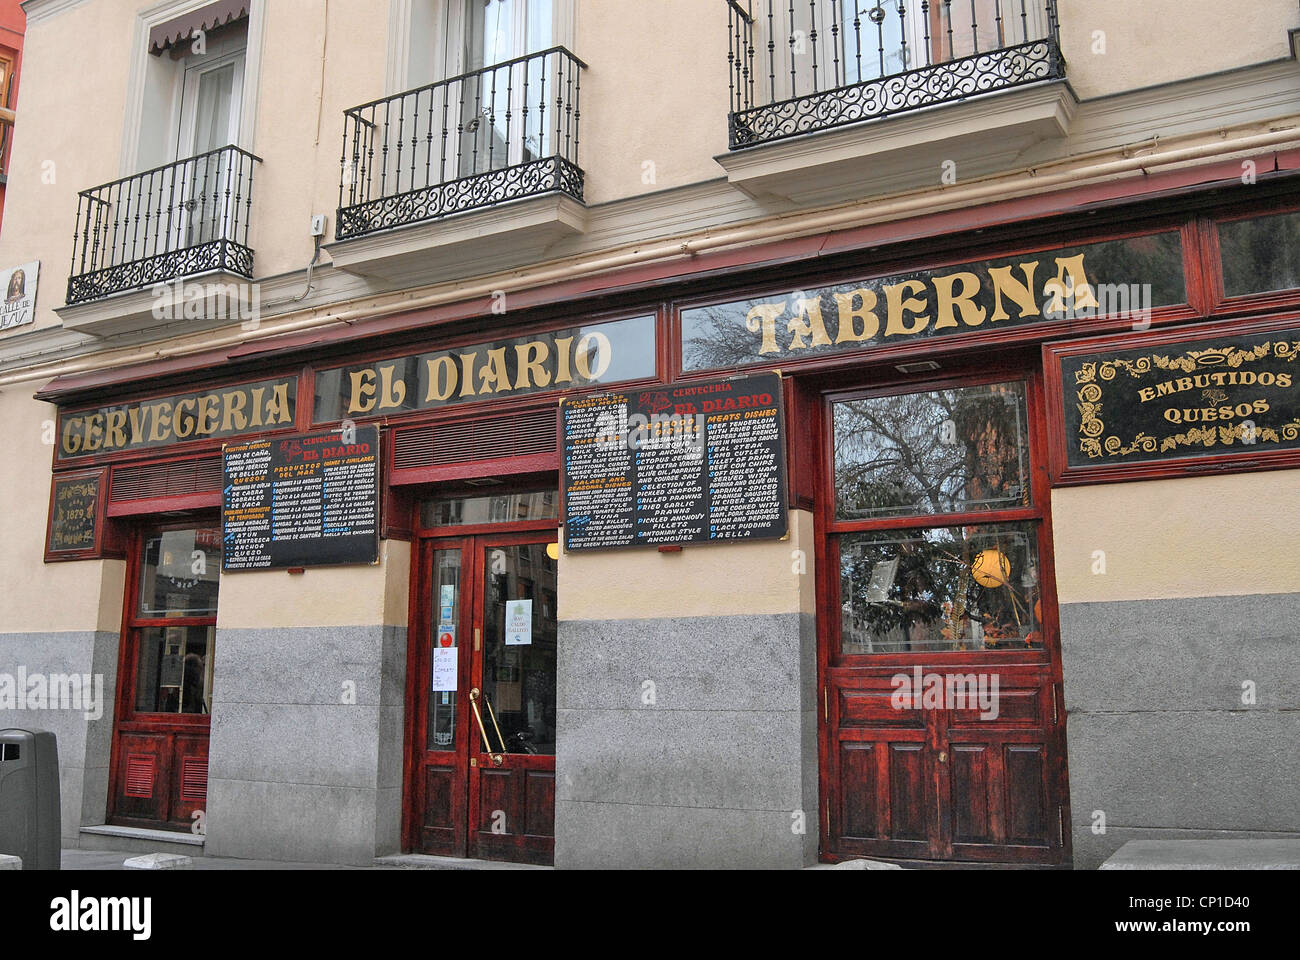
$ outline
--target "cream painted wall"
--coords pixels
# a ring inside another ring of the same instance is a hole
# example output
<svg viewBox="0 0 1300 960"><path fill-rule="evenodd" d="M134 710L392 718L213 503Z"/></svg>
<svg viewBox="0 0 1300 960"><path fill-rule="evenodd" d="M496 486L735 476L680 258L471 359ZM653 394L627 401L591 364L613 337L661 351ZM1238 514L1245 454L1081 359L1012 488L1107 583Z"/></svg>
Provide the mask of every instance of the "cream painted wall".
<svg viewBox="0 0 1300 960"><path fill-rule="evenodd" d="M582 137L579 160L587 175L586 202L598 203L724 176L712 157L727 151L728 74L727 61L727 14L724 0L656 0L652 4L632 0L579 0L574 53L590 66L582 78ZM646 183L645 163L653 163L653 183Z"/></svg>
<svg viewBox="0 0 1300 960"><path fill-rule="evenodd" d="M652 549L563 552L558 564L558 617L559 621L643 619L702 616L753 615L815 612L814 547L812 515L806 511L790 511L790 538L737 544L687 545L681 553L662 554ZM802 551L803 566L796 551Z"/></svg>
<svg viewBox="0 0 1300 960"><path fill-rule="evenodd" d="M1300 26L1300 15L1295 0L1251 0L1247 3L1231 4L1207 0L1058 0L1062 45L1069 81L1080 98L1088 99L1289 57L1287 31ZM1094 51L1096 31L1104 33L1104 54Z"/></svg>
<svg viewBox="0 0 1300 960"><path fill-rule="evenodd" d="M1058 596L1061 603L1300 592L1300 559L1293 527L1300 512L1300 470L1114 484L1053 490L1052 517ZM1105 551L1105 574L1093 574L1094 551Z"/></svg>
<svg viewBox="0 0 1300 960"><path fill-rule="evenodd" d="M713 157L726 151L727 77L727 15L724 0L576 0L574 52L591 66L583 77L581 164L587 172L587 202L595 204L723 177ZM53 308L63 303L76 215L76 192L119 177L126 102L139 12L151 5L138 0L86 0L29 23L0 257L0 266L39 259L42 263L38 326L58 324ZM313 0L275 0L267 6L258 114L252 150L265 160L257 170L251 235L259 278L304 269L313 252L307 225L312 213L336 213L344 109L382 95L388 57L388 4ZM1061 0L1062 33L1071 84L1081 97L1090 98L1287 56L1287 28L1300 26L1295 0L1252 0L1249 16L1228 10L1217 0ZM1105 31L1106 54L1091 53L1095 30Z"/></svg>
<svg viewBox="0 0 1300 960"><path fill-rule="evenodd" d="M84 561L46 564L43 557L50 490L50 466L53 446L45 443L45 421L54 419L54 407L31 400L33 389L29 384L0 389L0 418L6 442L6 454L0 458L0 565L3 574L3 596L0 600L0 633L121 630L125 564L120 561Z"/></svg>
<svg viewBox="0 0 1300 960"><path fill-rule="evenodd" d="M264 629L271 628L393 625L407 627L411 545L402 541L381 540L380 563L374 566L313 567L298 575L282 570L222 574L218 611L218 629Z"/></svg>

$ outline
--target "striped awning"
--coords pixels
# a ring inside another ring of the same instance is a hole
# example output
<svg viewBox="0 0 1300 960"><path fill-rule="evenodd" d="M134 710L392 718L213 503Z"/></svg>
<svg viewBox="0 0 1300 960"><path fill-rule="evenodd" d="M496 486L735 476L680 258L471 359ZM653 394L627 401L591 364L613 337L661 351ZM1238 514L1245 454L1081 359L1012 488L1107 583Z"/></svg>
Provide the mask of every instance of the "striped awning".
<svg viewBox="0 0 1300 960"><path fill-rule="evenodd" d="M173 19L152 28L150 32L149 53L160 54L171 46L186 41L198 30L207 31L247 17L251 0L216 0L179 17Z"/></svg>

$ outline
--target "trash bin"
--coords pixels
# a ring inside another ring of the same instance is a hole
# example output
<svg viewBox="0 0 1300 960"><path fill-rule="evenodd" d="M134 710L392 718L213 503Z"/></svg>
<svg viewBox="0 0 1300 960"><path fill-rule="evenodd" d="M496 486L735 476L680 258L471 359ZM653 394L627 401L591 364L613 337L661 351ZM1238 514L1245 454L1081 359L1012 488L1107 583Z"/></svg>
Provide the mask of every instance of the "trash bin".
<svg viewBox="0 0 1300 960"><path fill-rule="evenodd" d="M21 857L24 870L56 870L60 869L61 839L60 786L56 736L53 732L12 728L0 730L0 853Z"/></svg>

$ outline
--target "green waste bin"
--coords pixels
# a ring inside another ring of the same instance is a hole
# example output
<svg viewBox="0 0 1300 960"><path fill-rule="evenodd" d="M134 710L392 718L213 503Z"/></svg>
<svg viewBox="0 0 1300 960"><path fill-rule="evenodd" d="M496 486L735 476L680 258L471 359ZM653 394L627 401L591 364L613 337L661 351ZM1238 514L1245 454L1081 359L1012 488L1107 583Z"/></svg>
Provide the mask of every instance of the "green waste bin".
<svg viewBox="0 0 1300 960"><path fill-rule="evenodd" d="M56 735L48 731L9 728L0 730L0 853L22 858L23 870L58 870L60 866L61 842L60 785Z"/></svg>

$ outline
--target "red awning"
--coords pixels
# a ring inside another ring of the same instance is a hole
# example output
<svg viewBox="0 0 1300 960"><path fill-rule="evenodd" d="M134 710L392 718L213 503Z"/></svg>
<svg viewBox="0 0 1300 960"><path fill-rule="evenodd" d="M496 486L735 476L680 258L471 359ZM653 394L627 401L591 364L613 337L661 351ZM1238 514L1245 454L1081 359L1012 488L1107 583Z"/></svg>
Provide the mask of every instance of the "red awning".
<svg viewBox="0 0 1300 960"><path fill-rule="evenodd" d="M182 16L173 19L152 28L150 32L149 53L160 54L170 46L189 39L196 30L210 30L247 17L251 0L217 0Z"/></svg>

